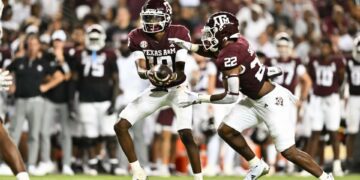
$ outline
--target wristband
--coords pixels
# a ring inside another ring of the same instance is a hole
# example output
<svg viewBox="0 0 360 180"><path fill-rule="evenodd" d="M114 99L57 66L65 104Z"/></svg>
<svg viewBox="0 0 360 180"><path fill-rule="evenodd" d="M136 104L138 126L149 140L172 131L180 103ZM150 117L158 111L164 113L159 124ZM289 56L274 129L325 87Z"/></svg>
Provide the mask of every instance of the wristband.
<svg viewBox="0 0 360 180"><path fill-rule="evenodd" d="M211 101L211 95L205 94L199 94L198 97L199 102L202 103L202 102L206 103L210 103Z"/></svg>
<svg viewBox="0 0 360 180"><path fill-rule="evenodd" d="M197 44L191 44L190 51L193 52L197 52L199 49L199 45Z"/></svg>

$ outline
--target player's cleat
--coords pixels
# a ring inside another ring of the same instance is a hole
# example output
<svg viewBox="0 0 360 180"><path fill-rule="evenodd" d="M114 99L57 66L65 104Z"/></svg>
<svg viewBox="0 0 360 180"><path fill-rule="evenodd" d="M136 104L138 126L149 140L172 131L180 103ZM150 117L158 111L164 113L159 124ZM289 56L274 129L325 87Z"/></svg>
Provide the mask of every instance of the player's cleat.
<svg viewBox="0 0 360 180"><path fill-rule="evenodd" d="M246 170L241 166L236 166L235 168L234 166L233 175L238 176L246 176L247 172L247 170Z"/></svg>
<svg viewBox="0 0 360 180"><path fill-rule="evenodd" d="M29 175L27 172L21 172L16 175L16 180L30 180Z"/></svg>
<svg viewBox="0 0 360 180"><path fill-rule="evenodd" d="M344 173L341 166L341 161L339 160L335 160L333 163L333 172L334 176L344 176Z"/></svg>
<svg viewBox="0 0 360 180"><path fill-rule="evenodd" d="M147 180L147 175L144 169L140 168L142 169L133 170L133 175L132 180Z"/></svg>
<svg viewBox="0 0 360 180"><path fill-rule="evenodd" d="M38 169L41 171L47 172L45 173L47 174L52 173L54 172L56 167L55 166L51 161L47 162L40 162L37 168Z"/></svg>
<svg viewBox="0 0 360 180"><path fill-rule="evenodd" d="M247 174L244 180L255 180L259 178L264 175L268 174L270 168L269 167L263 160L259 160L261 161L256 165L253 168L252 166L250 170Z"/></svg>
<svg viewBox="0 0 360 180"><path fill-rule="evenodd" d="M276 167L273 165L271 165L269 171L267 175L270 176L272 176L276 174Z"/></svg>
<svg viewBox="0 0 360 180"><path fill-rule="evenodd" d="M107 172L101 160L98 160L97 167L96 166L97 171L101 174L103 174L107 173Z"/></svg>
<svg viewBox="0 0 360 180"><path fill-rule="evenodd" d="M0 165L0 175L10 176L14 174L13 173L9 166L3 163Z"/></svg>
<svg viewBox="0 0 360 180"><path fill-rule="evenodd" d="M97 166L97 164L89 164L89 166L87 170L85 170L85 174L92 176L94 176L98 175Z"/></svg>
<svg viewBox="0 0 360 180"><path fill-rule="evenodd" d="M326 180L334 180L334 178L332 174L333 173L329 173L327 176Z"/></svg>
<svg viewBox="0 0 360 180"><path fill-rule="evenodd" d="M63 175L72 176L75 174L74 172L69 165L64 165L62 171L62 173Z"/></svg>
<svg viewBox="0 0 360 180"><path fill-rule="evenodd" d="M206 176L215 176L220 173L220 168L218 166L208 165L203 169L203 175Z"/></svg>
<svg viewBox="0 0 360 180"><path fill-rule="evenodd" d="M306 177L312 176L310 173L304 170L302 170L299 174L299 176Z"/></svg>
<svg viewBox="0 0 360 180"><path fill-rule="evenodd" d="M30 175L35 176L44 176L46 175L46 171L43 169L37 168L36 166L32 165L31 164L28 168L28 171Z"/></svg>
<svg viewBox="0 0 360 180"><path fill-rule="evenodd" d="M112 172L112 174L120 176L124 176L128 175L128 171L125 169L118 167L116 168L114 168Z"/></svg>
<svg viewBox="0 0 360 180"><path fill-rule="evenodd" d="M342 169L334 169L333 172L334 176L340 177L344 176L344 171L343 173Z"/></svg>
<svg viewBox="0 0 360 180"><path fill-rule="evenodd" d="M170 168L166 165L161 165L158 169L158 170L152 172L152 175L156 176L165 177L170 177L171 175L169 169Z"/></svg>

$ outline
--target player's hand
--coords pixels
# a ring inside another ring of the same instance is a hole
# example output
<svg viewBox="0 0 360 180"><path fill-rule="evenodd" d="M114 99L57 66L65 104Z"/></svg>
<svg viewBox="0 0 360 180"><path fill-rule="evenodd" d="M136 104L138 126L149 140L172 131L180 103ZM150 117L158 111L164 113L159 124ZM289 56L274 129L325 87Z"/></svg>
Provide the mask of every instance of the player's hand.
<svg viewBox="0 0 360 180"><path fill-rule="evenodd" d="M177 79L177 73L172 73L170 79L169 80L164 82L164 85L167 86L168 86Z"/></svg>
<svg viewBox="0 0 360 180"><path fill-rule="evenodd" d="M10 87L13 83L13 78L10 74L10 72L6 70L7 71L3 71L1 68L0 71L0 91L5 91L3 90L7 91L11 88Z"/></svg>
<svg viewBox="0 0 360 180"><path fill-rule="evenodd" d="M165 87L167 86L177 78L177 74L175 73L172 74L170 78L166 81L160 81L155 78L155 72L152 70L148 70L147 72L147 76L151 84L157 87Z"/></svg>
<svg viewBox="0 0 360 180"><path fill-rule="evenodd" d="M175 44L180 47L189 51L193 50L192 49L193 44L190 42L185 41L178 38L168 38L169 42L169 43L174 44Z"/></svg>
<svg viewBox="0 0 360 180"><path fill-rule="evenodd" d="M147 78L148 78L151 84L158 87L159 86L160 87L164 85L162 84L155 79L154 74L155 72L151 70L148 70L146 74L147 74Z"/></svg>
<svg viewBox="0 0 360 180"><path fill-rule="evenodd" d="M185 94L186 93L188 98L187 99L179 100L179 104L178 102L179 107L185 108L192 105L201 103L201 102L199 98L199 94L194 92L188 91L190 90L185 90Z"/></svg>

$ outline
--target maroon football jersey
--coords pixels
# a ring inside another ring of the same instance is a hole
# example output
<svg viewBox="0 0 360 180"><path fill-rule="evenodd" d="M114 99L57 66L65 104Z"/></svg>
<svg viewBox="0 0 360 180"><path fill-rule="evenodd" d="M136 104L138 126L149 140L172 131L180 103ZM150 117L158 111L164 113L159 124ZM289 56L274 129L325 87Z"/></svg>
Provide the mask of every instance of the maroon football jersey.
<svg viewBox="0 0 360 180"><path fill-rule="evenodd" d="M83 51L78 51L75 56L76 56L76 70L79 76L78 87L80 97L79 98L81 102L98 102L111 100L113 90L112 89L113 86L112 77L114 73L118 73L117 62L116 64L117 57L113 50L101 50L97 52L91 53L93 52L85 50Z"/></svg>
<svg viewBox="0 0 360 180"><path fill-rule="evenodd" d="M340 85L339 78L339 73L340 69L344 68L344 61L341 57L337 57L333 56L332 57L328 57L329 59L330 60L326 61L321 56L319 57L314 57L310 58L308 70L311 78L313 82L313 90L315 95L322 96L327 96L332 94L333 93L337 93L339 90Z"/></svg>
<svg viewBox="0 0 360 180"><path fill-rule="evenodd" d="M258 93L264 83L267 79L265 75L267 70L266 68L259 60L256 56L255 52L249 47L249 43L242 37L240 37L237 42L228 45L220 51L216 63L217 67L222 71L231 69L238 66L242 66L243 71L240 75L240 89L243 94L251 98L256 99L258 98Z"/></svg>
<svg viewBox="0 0 360 180"><path fill-rule="evenodd" d="M188 29L183 26L179 25L171 25L165 30L165 34L161 41L156 41L151 35L146 33L140 28L132 30L129 34L129 47L132 52L139 51L143 52L145 56L146 64L146 68L149 69L153 66L161 63L170 67L174 71L176 70L175 63L175 59L177 51L182 49L174 44L170 44L168 38L178 38L183 40L189 42L191 41Z"/></svg>
<svg viewBox="0 0 360 180"><path fill-rule="evenodd" d="M345 59L347 60L346 67L347 78L349 85L349 90L351 95L360 95L360 62L355 61L352 56L350 56Z"/></svg>
<svg viewBox="0 0 360 180"><path fill-rule="evenodd" d="M276 66L281 68L283 72L283 74L275 78L274 81L279 84L291 91L293 94L295 91L295 89L298 83L298 79L297 75L298 71L298 68L304 68L299 58L291 58L287 60L283 60L282 58L273 58L271 59L266 59L265 64L265 65L270 66Z"/></svg>

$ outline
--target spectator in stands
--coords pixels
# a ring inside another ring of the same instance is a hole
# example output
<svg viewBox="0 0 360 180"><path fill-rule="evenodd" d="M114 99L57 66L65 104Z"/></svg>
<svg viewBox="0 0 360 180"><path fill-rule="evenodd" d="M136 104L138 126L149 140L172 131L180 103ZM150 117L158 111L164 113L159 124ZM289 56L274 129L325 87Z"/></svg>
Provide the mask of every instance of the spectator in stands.
<svg viewBox="0 0 360 180"><path fill-rule="evenodd" d="M289 15L285 14L283 10L284 6L284 0L274 0L274 10L272 13L274 19L274 23L277 30L284 31L289 28L292 28L293 26L291 18L290 19Z"/></svg>
<svg viewBox="0 0 360 180"><path fill-rule="evenodd" d="M106 42L115 48L120 48L120 38L123 36L128 34L134 27L131 23L130 18L130 13L127 7L121 7L117 9L117 13L116 18L113 25L108 29L107 29L106 33L107 37Z"/></svg>

